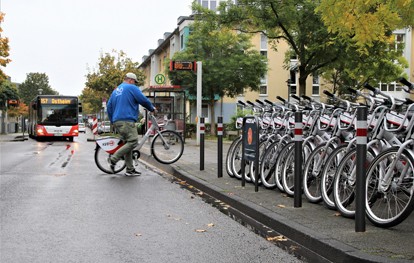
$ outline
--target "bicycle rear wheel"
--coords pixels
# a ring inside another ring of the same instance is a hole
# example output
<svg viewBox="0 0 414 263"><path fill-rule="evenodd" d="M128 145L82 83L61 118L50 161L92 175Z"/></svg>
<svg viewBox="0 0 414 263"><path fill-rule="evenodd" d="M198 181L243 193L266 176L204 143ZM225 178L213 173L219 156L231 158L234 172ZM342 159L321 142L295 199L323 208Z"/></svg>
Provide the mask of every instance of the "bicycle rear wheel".
<svg viewBox="0 0 414 263"><path fill-rule="evenodd" d="M106 173L111 174L112 174L112 172L110 168L107 160L113 154L110 154L104 150L100 147L95 148L95 154L94 159L97 166L100 170ZM124 160L123 158L119 160L115 166L114 173L117 173L125 169L126 165Z"/></svg>
<svg viewBox="0 0 414 263"><path fill-rule="evenodd" d="M182 138L177 132L169 130L165 130L157 133L152 141L151 146L151 153L158 162L165 164L171 164L179 160L183 153L184 149L184 143Z"/></svg>

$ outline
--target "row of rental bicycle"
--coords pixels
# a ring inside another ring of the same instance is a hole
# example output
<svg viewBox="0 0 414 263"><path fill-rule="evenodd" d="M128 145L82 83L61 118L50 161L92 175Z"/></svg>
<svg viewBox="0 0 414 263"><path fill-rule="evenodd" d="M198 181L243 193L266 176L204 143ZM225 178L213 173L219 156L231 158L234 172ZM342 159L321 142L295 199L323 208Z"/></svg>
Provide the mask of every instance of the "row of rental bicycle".
<svg viewBox="0 0 414 263"><path fill-rule="evenodd" d="M336 209L343 217L355 218L355 194L357 161L356 124L357 108L363 105L367 107L367 116L366 193L366 216L375 226L387 228L398 225L408 217L414 208L414 101L408 98L404 99L394 97L365 83L365 91L349 89L352 99L343 99L325 90L329 103L323 103L306 96L293 96L289 101L277 96L280 102L276 103L267 100L251 102L239 102L240 106L251 109L258 118L259 126L259 167L255 167L255 162L245 160L242 155L242 140L241 136L233 141L226 155L226 170L229 176L241 179L243 169L245 181L255 183L255 170L259 169L258 183L269 189L276 189L294 197L295 144L294 140L295 112L302 111L303 140L302 145L302 168L303 181L301 190L310 203L323 203L328 209ZM414 84L401 77L402 88L409 93L414 91ZM236 126L240 129L244 120L238 119Z"/></svg>

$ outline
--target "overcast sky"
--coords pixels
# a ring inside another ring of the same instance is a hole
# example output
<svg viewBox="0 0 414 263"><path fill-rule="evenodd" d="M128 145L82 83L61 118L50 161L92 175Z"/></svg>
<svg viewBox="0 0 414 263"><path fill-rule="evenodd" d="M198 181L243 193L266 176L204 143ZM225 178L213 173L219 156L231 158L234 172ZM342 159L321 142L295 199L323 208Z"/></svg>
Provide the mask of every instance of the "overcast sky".
<svg viewBox="0 0 414 263"><path fill-rule="evenodd" d="M26 79L26 74L32 72L47 73L51 87L63 95L80 95L83 89L88 68L95 68L101 52L109 52L113 49L122 50L134 61L141 63L143 55L148 55L148 49L156 49L158 39L163 38L164 32L172 32L177 26L177 20L179 16L187 16L191 14L191 6L192 0L0 0L2 12L6 14L2 25L3 31L2 36L9 38L11 62L3 69L6 74L10 76L12 81L20 83Z"/></svg>

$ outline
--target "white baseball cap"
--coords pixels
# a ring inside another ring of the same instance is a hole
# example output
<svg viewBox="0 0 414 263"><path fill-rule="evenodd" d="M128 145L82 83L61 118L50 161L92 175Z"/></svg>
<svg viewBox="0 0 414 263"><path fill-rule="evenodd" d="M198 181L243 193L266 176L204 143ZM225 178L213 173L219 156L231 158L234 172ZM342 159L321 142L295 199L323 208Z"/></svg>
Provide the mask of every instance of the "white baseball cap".
<svg viewBox="0 0 414 263"><path fill-rule="evenodd" d="M130 72L128 73L127 73L125 77L128 78L135 80L135 82L138 82L136 74Z"/></svg>

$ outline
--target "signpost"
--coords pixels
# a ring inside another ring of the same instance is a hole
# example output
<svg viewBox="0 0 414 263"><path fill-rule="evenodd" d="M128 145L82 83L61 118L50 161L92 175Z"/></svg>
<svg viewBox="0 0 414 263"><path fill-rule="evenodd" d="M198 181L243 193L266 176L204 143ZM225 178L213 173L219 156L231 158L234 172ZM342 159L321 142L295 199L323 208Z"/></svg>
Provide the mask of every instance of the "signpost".
<svg viewBox="0 0 414 263"><path fill-rule="evenodd" d="M196 105L197 113L196 111L197 119L197 134L196 132L197 138L196 137L197 145L200 145L200 120L202 109L202 63L201 61L195 62L197 61L170 61L170 71L179 70L184 70L197 72L197 94Z"/></svg>
<svg viewBox="0 0 414 263"><path fill-rule="evenodd" d="M242 186L245 187L245 161L249 161L254 164L255 169L254 170L254 175L255 181L255 192L258 192L258 179L259 175L258 171L259 163L259 122L257 116L247 116L243 118L242 153L241 171L242 175Z"/></svg>

